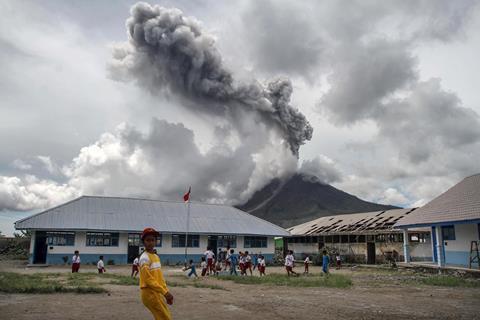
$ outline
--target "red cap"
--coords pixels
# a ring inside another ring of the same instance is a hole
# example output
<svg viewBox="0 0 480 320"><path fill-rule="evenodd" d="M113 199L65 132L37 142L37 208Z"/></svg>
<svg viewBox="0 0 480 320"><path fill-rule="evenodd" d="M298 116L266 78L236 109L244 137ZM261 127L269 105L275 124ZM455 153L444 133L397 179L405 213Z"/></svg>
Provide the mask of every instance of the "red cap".
<svg viewBox="0 0 480 320"><path fill-rule="evenodd" d="M157 231L153 228L152 228L149 227L144 229L141 235L141 239L143 240L145 236L150 235L159 236L159 232Z"/></svg>

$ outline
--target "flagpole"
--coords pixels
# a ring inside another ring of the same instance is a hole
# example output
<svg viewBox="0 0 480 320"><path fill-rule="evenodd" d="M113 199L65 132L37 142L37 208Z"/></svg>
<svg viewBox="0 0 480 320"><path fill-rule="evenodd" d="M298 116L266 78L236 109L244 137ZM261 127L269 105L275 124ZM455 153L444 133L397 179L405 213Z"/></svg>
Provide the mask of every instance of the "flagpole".
<svg viewBox="0 0 480 320"><path fill-rule="evenodd" d="M190 220L190 196L186 204L187 206L187 219L186 223L185 242L185 259L184 264L185 262L185 268L187 265L187 261L188 243L189 226Z"/></svg>

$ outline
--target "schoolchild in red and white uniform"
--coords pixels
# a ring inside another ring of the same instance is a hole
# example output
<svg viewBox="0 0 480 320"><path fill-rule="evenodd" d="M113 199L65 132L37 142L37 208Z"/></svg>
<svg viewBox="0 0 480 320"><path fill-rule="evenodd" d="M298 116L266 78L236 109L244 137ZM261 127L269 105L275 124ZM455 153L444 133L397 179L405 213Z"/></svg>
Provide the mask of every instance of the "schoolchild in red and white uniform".
<svg viewBox="0 0 480 320"><path fill-rule="evenodd" d="M78 273L78 272L80 268L80 264L81 260L79 255L79 251L77 250L76 249L72 258L72 273Z"/></svg>
<svg viewBox="0 0 480 320"><path fill-rule="evenodd" d="M263 255L259 255L258 258L258 269L260 273L260 276L265 276L265 274L266 264L265 259Z"/></svg>
<svg viewBox="0 0 480 320"><path fill-rule="evenodd" d="M139 263L139 257L137 256L134 260L132 264L131 278L132 277L136 277L137 276L139 272L139 267L138 269Z"/></svg>
<svg viewBox="0 0 480 320"><path fill-rule="evenodd" d="M204 255L207 261L207 264L208 274L213 273L215 273L215 269L214 262L215 255L209 246L208 248L207 246L207 251L205 251Z"/></svg>
<svg viewBox="0 0 480 320"><path fill-rule="evenodd" d="M97 264L98 273L105 273L106 271L105 266L104 268L103 256L100 256L98 261Z"/></svg>
<svg viewBox="0 0 480 320"><path fill-rule="evenodd" d="M252 274L253 276L252 267L252 257L250 256L248 251L246 251L245 254L245 273L246 275L246 270L249 270L251 276Z"/></svg>

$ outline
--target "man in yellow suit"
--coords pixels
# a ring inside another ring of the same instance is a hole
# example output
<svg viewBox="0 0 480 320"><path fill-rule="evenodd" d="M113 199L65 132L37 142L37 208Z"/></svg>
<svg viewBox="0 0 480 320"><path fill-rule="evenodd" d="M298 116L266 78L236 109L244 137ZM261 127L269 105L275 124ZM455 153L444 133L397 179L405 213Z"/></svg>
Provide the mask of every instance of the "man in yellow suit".
<svg viewBox="0 0 480 320"><path fill-rule="evenodd" d="M143 232L141 236L145 249L139 260L140 272L140 280L141 298L143 303L151 312L154 316L154 320L168 320L172 319L168 306L173 304L173 296L168 290L161 269L161 265L159 257L154 251L156 243L156 238L160 235L154 228L146 228Z"/></svg>

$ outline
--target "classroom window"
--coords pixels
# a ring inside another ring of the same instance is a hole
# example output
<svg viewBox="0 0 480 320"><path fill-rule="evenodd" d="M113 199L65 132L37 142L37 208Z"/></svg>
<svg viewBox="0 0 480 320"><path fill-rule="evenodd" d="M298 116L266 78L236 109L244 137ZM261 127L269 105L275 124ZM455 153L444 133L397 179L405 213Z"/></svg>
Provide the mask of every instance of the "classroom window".
<svg viewBox="0 0 480 320"><path fill-rule="evenodd" d="M453 225L451 226L442 226L442 234L443 240L455 240L455 230Z"/></svg>
<svg viewBox="0 0 480 320"><path fill-rule="evenodd" d="M347 243L349 242L349 238L348 235L341 235L341 243Z"/></svg>
<svg viewBox="0 0 480 320"><path fill-rule="evenodd" d="M287 239L288 243L294 243L294 239L295 238L291 237Z"/></svg>
<svg viewBox="0 0 480 320"><path fill-rule="evenodd" d="M373 235L366 235L366 241L369 242L374 242L375 240L375 236Z"/></svg>
<svg viewBox="0 0 480 320"><path fill-rule="evenodd" d="M185 247L185 239L186 235L184 234L172 234L172 247ZM188 235L188 241L187 246L190 247L199 247L199 235Z"/></svg>
<svg viewBox="0 0 480 320"><path fill-rule="evenodd" d="M359 235L358 234L357 239L359 243L364 243L366 242L366 238L365 235Z"/></svg>
<svg viewBox="0 0 480 320"><path fill-rule="evenodd" d="M375 241L378 242L386 242L386 235L384 234L379 234L375 236Z"/></svg>
<svg viewBox="0 0 480 320"><path fill-rule="evenodd" d="M320 237L316 236L312 236L314 237L311 237L311 243L318 243L319 239L318 238Z"/></svg>
<svg viewBox="0 0 480 320"><path fill-rule="evenodd" d="M217 239L217 246L220 247L224 248L228 247L232 248L236 248L236 236L233 236L227 235L225 236L218 236Z"/></svg>
<svg viewBox="0 0 480 320"><path fill-rule="evenodd" d="M247 248L266 248L267 246L267 237L259 237L249 236L245 236L244 239L244 247Z"/></svg>
<svg viewBox="0 0 480 320"><path fill-rule="evenodd" d="M325 242L328 243L332 243L332 239L333 240L331 235L327 235L329 236L325 236Z"/></svg>
<svg viewBox="0 0 480 320"><path fill-rule="evenodd" d="M119 238L119 233L111 233L91 232L87 232L86 237L86 246L118 246Z"/></svg>
<svg viewBox="0 0 480 320"><path fill-rule="evenodd" d="M140 246L140 234L128 234L128 246Z"/></svg>
<svg viewBox="0 0 480 320"><path fill-rule="evenodd" d="M409 241L411 242L426 243L430 242L430 233L412 233L414 234L409 234Z"/></svg>
<svg viewBox="0 0 480 320"><path fill-rule="evenodd" d="M47 244L53 246L74 246L75 234L74 232L47 232Z"/></svg>
<svg viewBox="0 0 480 320"><path fill-rule="evenodd" d="M349 238L348 241L350 243L356 243L357 241L357 236L355 235L349 235L348 238Z"/></svg>
<svg viewBox="0 0 480 320"><path fill-rule="evenodd" d="M339 243L340 241L340 236L338 235L333 235L332 238L332 242L335 243Z"/></svg>

